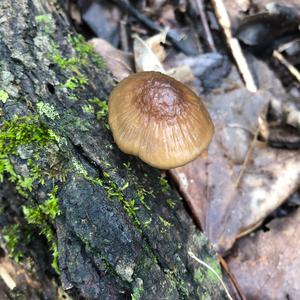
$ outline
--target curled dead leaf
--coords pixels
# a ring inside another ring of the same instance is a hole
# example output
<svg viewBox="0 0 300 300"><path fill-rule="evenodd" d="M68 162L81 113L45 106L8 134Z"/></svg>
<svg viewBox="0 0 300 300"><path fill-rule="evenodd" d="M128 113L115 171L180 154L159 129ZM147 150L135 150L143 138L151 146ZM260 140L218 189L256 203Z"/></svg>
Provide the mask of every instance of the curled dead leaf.
<svg viewBox="0 0 300 300"><path fill-rule="evenodd" d="M119 50L115 48L109 43L103 39L97 38L92 39L88 42L93 45L94 49L97 53L103 57L108 67L116 78L119 80L121 80L133 73L133 60L132 55Z"/></svg>

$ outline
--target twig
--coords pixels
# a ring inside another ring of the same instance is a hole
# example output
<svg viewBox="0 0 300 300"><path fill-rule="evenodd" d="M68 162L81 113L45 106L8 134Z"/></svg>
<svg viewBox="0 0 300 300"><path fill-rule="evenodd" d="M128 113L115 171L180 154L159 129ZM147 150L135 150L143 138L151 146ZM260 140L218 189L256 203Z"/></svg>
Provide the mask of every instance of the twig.
<svg viewBox="0 0 300 300"><path fill-rule="evenodd" d="M224 258L218 255L218 259L221 265L231 281L235 289L241 300L247 300L245 295L244 295L242 290L234 275L233 275L229 269L227 262L224 259Z"/></svg>
<svg viewBox="0 0 300 300"><path fill-rule="evenodd" d="M298 82L300 82L300 73L297 68L296 68L288 61L284 58L284 57L279 51L275 50L273 52L273 57L275 58L286 67L291 74L292 75L295 77Z"/></svg>
<svg viewBox="0 0 300 300"><path fill-rule="evenodd" d="M10 290L14 290L16 286L16 283L15 282L8 272L4 267L0 266L0 276L1 278L4 282L9 288Z"/></svg>
<svg viewBox="0 0 300 300"><path fill-rule="evenodd" d="M113 2L121 8L125 10L129 13L139 21L141 22L150 29L158 33L159 32L163 31L163 29L146 16L142 14L128 2L124 0L112 0L112 3ZM184 54L194 56L198 54L192 49L185 47L181 44L179 42L175 35L171 32L167 32L167 38L174 46L177 49L184 53Z"/></svg>
<svg viewBox="0 0 300 300"><path fill-rule="evenodd" d="M129 52L129 46L128 37L127 33L126 26L127 23L125 19L120 21L120 32L121 42L122 50L126 52Z"/></svg>
<svg viewBox="0 0 300 300"><path fill-rule="evenodd" d="M214 7L216 15L218 18L219 23L223 29L228 45L236 62L238 68L244 80L247 89L251 92L256 92L258 88L257 87L248 66L247 62L243 53L240 45L238 39L234 38L232 34L231 27L231 22L225 7L223 0L212 0Z"/></svg>
<svg viewBox="0 0 300 300"><path fill-rule="evenodd" d="M203 0L195 0L196 4L197 5L201 20L205 33L207 40L209 46L211 51L216 52L216 49L212 35L209 27L208 22L204 9Z"/></svg>
<svg viewBox="0 0 300 300"><path fill-rule="evenodd" d="M189 256L191 257L199 263L208 269L215 275L222 285L227 295L230 300L234 300L233 299L230 294L225 284L222 279L213 268L203 261L198 258L193 252L189 251L188 252Z"/></svg>

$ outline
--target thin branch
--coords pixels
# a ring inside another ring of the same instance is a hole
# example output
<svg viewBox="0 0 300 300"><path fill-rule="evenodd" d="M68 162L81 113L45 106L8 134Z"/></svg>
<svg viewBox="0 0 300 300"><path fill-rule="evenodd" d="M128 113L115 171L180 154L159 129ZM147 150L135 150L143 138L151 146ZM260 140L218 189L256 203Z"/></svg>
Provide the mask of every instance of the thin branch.
<svg viewBox="0 0 300 300"><path fill-rule="evenodd" d="M164 30L163 28L159 26L149 18L146 16L142 14L128 2L124 0L111 0L122 9L126 10L129 13L135 18L142 23L147 27L155 32L160 32ZM173 33L169 31L167 34L167 38L174 46L176 48L180 51L187 55L194 56L198 54L199 53L197 53L191 49L182 45L178 39Z"/></svg>
<svg viewBox="0 0 300 300"><path fill-rule="evenodd" d="M273 57L275 58L286 67L293 77L299 82L300 82L300 73L297 68L296 68L288 61L285 58L279 51L275 50L273 52Z"/></svg>
<svg viewBox="0 0 300 300"><path fill-rule="evenodd" d="M214 42L209 26L207 18L205 13L204 8L203 0L195 0L200 16L201 20L205 33L207 40L209 46L211 51L216 52L217 52Z"/></svg>
<svg viewBox="0 0 300 300"><path fill-rule="evenodd" d="M216 15L218 19L219 23L223 29L228 45L236 62L238 68L244 80L247 89L251 92L255 92L259 89L256 85L252 75L250 71L245 57L243 53L240 45L238 39L233 37L231 29L231 22L229 17L225 6L223 0L212 0Z"/></svg>
<svg viewBox="0 0 300 300"><path fill-rule="evenodd" d="M245 295L244 294L241 287L240 286L234 275L230 270L227 263L224 259L224 258L219 255L218 254L218 259L220 263L227 275L231 281L235 289L241 300L247 300Z"/></svg>
<svg viewBox="0 0 300 300"><path fill-rule="evenodd" d="M126 19L124 19L120 21L120 32L121 42L122 50L126 52L129 52L129 45L127 32L126 27L127 23Z"/></svg>

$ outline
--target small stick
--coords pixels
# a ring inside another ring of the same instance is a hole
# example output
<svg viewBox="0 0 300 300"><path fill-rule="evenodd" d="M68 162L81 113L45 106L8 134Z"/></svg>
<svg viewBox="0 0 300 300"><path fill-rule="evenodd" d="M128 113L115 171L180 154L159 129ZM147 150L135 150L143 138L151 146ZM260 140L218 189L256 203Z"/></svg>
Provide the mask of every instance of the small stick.
<svg viewBox="0 0 300 300"><path fill-rule="evenodd" d="M139 21L141 22L150 29L157 33L163 31L163 29L150 19L146 16L142 14L128 2L125 0L112 0L113 2L121 8L127 11L128 12ZM172 32L168 32L167 34L167 38L174 46L176 48L180 51L187 55L194 56L198 54L194 51L193 50L183 46Z"/></svg>
<svg viewBox="0 0 300 300"><path fill-rule="evenodd" d="M223 268L223 269L226 273L231 281L235 289L239 296L240 296L241 300L247 300L245 295L243 293L242 289L237 281L235 277L231 272L229 269L227 262L224 259L224 258L219 255L217 256L219 261L219 262Z"/></svg>
<svg viewBox="0 0 300 300"><path fill-rule="evenodd" d="M247 89L251 92L256 92L258 89L256 85L252 75L249 69L247 62L243 53L240 45L238 39L233 37L231 29L231 22L225 7L223 0L212 0L214 7L216 15L218 18L219 23L223 29L228 45L236 62L238 68L244 80Z"/></svg>
<svg viewBox="0 0 300 300"><path fill-rule="evenodd" d="M15 282L8 272L4 267L0 266L0 276L1 278L8 287L10 290L14 290L16 286L16 283Z"/></svg>
<svg viewBox="0 0 300 300"><path fill-rule="evenodd" d="M120 21L120 30L121 42L122 50L126 52L126 53L129 52L129 45L127 32L126 27L127 23L125 19Z"/></svg>
<svg viewBox="0 0 300 300"><path fill-rule="evenodd" d="M212 52L217 52L212 35L209 27L207 18L205 13L204 8L203 0L195 0L200 16L201 20L205 33L209 47Z"/></svg>
<svg viewBox="0 0 300 300"><path fill-rule="evenodd" d="M297 68L296 68L288 61L285 58L279 51L275 50L273 52L273 57L275 58L286 67L291 74L299 83L300 81L300 73Z"/></svg>

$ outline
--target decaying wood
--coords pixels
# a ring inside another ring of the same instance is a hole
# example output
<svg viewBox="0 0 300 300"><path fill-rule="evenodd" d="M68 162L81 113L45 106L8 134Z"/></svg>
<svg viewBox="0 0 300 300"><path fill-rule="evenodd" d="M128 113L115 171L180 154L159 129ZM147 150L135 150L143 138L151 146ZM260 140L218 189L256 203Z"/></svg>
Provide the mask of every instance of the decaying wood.
<svg viewBox="0 0 300 300"><path fill-rule="evenodd" d="M1 122L12 120L16 114L22 120L23 116L38 116L42 127L52 129L56 137L50 146L40 148L34 143L22 145L9 158L16 173L23 179L32 171L32 161L40 167L44 182L38 180L32 184L23 205L35 205L43 203L55 185L59 188L57 195L61 212L54 224L58 245L60 278L64 289L75 292L88 299L196 299L206 296L215 299L226 299L224 290L217 278L188 255L189 250L214 270L219 272L213 252L206 239L195 227L180 198L161 177L160 172L144 164L136 158L127 156L119 151L113 142L101 102L106 99L114 84L109 73L94 58L79 57L82 45L74 45L68 35L72 33L68 20L56 1L46 0L0 1L0 89L7 95L0 100L1 112ZM7 213L7 207L15 205L9 201L2 213ZM73 57L75 61L62 61Z"/></svg>

